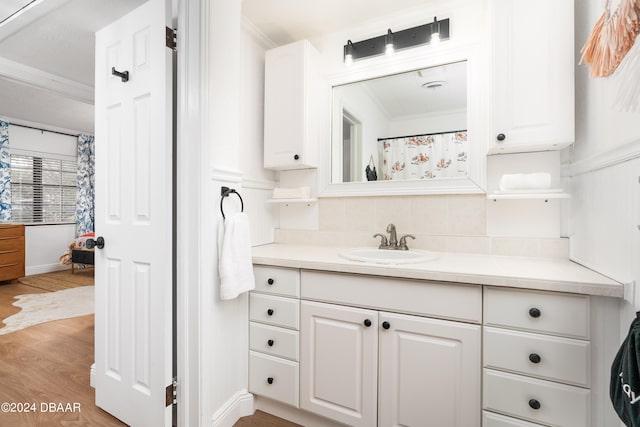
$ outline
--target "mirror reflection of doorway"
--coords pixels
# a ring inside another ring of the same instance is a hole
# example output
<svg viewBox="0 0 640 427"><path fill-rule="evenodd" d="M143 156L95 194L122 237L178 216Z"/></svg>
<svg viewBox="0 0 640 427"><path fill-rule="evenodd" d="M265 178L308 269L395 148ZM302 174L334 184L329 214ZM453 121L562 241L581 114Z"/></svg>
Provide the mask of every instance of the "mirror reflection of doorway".
<svg viewBox="0 0 640 427"><path fill-rule="evenodd" d="M362 181L362 175L365 165L361 165L359 161L362 157L361 124L355 117L346 110L343 110L343 141L342 164L342 172L343 182L357 182Z"/></svg>

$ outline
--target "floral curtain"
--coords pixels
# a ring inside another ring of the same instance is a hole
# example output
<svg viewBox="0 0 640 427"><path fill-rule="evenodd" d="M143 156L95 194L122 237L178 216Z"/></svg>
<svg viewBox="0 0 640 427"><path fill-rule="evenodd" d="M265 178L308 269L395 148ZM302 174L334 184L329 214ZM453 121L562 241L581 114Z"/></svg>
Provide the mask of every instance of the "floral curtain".
<svg viewBox="0 0 640 427"><path fill-rule="evenodd" d="M427 179L466 176L467 172L468 144L466 131L440 134L385 139L380 141L382 153L381 179L386 180L409 179Z"/></svg>
<svg viewBox="0 0 640 427"><path fill-rule="evenodd" d="M11 170L9 144L9 124L6 122L0 121L0 222L12 221L11 204Z"/></svg>
<svg viewBox="0 0 640 427"><path fill-rule="evenodd" d="M76 207L76 235L80 236L86 233L94 231L94 189L95 181L94 177L95 151L94 136L81 134L78 138L78 152L77 159L78 163L77 174Z"/></svg>

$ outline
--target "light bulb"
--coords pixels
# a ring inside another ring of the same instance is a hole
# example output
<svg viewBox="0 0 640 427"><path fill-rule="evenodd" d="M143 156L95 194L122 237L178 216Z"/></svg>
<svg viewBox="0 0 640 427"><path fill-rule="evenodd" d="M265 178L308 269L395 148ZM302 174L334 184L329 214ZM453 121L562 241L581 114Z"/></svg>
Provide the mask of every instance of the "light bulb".
<svg viewBox="0 0 640 427"><path fill-rule="evenodd" d="M438 46L440 43L440 37L439 33L436 32L431 35L430 44L434 47Z"/></svg>
<svg viewBox="0 0 640 427"><path fill-rule="evenodd" d="M393 55L395 51L394 46L392 43L388 43L390 44L386 44L385 51L385 55L387 56L391 56Z"/></svg>
<svg viewBox="0 0 640 427"><path fill-rule="evenodd" d="M349 66L350 65L353 63L353 58L352 54L346 54L344 60L345 65Z"/></svg>

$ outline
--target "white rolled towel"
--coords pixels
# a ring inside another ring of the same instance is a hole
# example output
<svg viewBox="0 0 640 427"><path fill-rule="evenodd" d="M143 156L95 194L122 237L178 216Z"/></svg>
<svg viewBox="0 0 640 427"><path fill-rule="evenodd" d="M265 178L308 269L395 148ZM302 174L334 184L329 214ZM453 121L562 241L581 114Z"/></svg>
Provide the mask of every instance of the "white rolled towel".
<svg viewBox="0 0 640 427"><path fill-rule="evenodd" d="M274 188L272 197L275 199L287 199L306 198L310 198L310 187L301 187L297 188Z"/></svg>
<svg viewBox="0 0 640 427"><path fill-rule="evenodd" d="M551 177L549 173L541 173L506 174L501 177L500 184L500 190L503 191L526 190L540 190L549 189L551 186Z"/></svg>

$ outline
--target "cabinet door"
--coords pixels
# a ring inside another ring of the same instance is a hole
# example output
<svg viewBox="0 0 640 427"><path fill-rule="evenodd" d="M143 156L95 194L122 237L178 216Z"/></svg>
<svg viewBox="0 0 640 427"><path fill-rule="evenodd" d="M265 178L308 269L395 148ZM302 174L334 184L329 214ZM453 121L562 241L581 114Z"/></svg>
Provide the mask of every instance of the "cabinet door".
<svg viewBox="0 0 640 427"><path fill-rule="evenodd" d="M309 166L304 152L305 140L306 113L305 109L306 95L306 52L308 42L304 40L267 51L265 59L264 150L264 167L275 169L295 169Z"/></svg>
<svg viewBox="0 0 640 427"><path fill-rule="evenodd" d="M574 0L493 0L493 20L492 24L494 55L494 118L493 153L549 150L560 149L574 141Z"/></svg>
<svg viewBox="0 0 640 427"><path fill-rule="evenodd" d="M402 426L417 426L479 427L481 422L481 326L470 324L386 313L381 313L379 318L380 326L380 368L379 427Z"/></svg>
<svg viewBox="0 0 640 427"><path fill-rule="evenodd" d="M352 426L372 427L376 425L378 341L377 328L377 312L368 310L303 301L301 305L301 326L300 335L301 343L300 366L300 408Z"/></svg>

